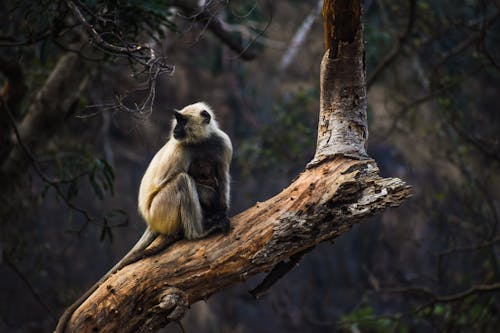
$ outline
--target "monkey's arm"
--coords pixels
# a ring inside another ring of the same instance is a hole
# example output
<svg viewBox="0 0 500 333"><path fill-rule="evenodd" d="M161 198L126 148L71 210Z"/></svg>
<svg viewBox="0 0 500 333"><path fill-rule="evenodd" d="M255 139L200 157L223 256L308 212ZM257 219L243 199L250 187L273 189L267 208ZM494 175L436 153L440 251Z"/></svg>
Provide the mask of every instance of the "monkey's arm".
<svg viewBox="0 0 500 333"><path fill-rule="evenodd" d="M160 252L171 244L178 240L179 236L166 236L161 238L161 243L147 250L149 245L151 245L158 236L158 235L147 228L139 240L134 246L123 258L83 295L69 307L65 311L61 317L55 330L54 333L61 333L65 332L67 324L69 321L72 315L81 304L103 283L112 275L116 273L124 267L129 265L143 258L155 255Z"/></svg>

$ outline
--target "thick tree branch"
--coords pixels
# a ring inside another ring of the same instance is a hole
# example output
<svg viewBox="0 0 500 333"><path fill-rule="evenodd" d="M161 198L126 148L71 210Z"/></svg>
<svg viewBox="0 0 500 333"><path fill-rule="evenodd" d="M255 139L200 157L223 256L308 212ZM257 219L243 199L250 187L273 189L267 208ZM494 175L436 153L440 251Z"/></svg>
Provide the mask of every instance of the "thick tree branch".
<svg viewBox="0 0 500 333"><path fill-rule="evenodd" d="M198 241L183 240L173 245L165 252L125 267L107 280L75 311L67 327L67 332L151 332L180 319L190 305L255 274L273 270L261 289L266 289L292 268L281 263L291 257L291 264L299 260L300 255L321 242L340 236L365 217L370 216L388 207L397 206L411 195L409 187L401 179L379 177L376 163L367 156L365 148L367 135L366 112L366 95L360 1L326 0L324 9L326 50L321 67L321 104L317 151L314 159L303 173L279 194L263 203L259 203L231 219L232 229L229 235L217 235Z"/></svg>
<svg viewBox="0 0 500 333"><path fill-rule="evenodd" d="M105 282L74 314L68 328L67 332L133 332L154 331L182 315L188 305L203 299L232 284L245 280L252 275L270 270L277 264L295 254L326 240L337 237L347 231L362 218L373 214L389 206L398 206L409 194L409 188L399 179L382 179L377 174L378 170L374 161L348 159L339 157L311 168L302 174L283 192L263 203L259 203L232 219L233 231L227 236L218 235L198 241L180 241L159 256L148 258L125 268Z"/></svg>
<svg viewBox="0 0 500 333"><path fill-rule="evenodd" d="M366 143L368 132L366 117L366 93L363 36L361 18L361 1L336 0L338 1L324 1L323 16L325 24L325 37L326 51L321 63L320 82L321 86L320 105L320 112L316 153L312 164L340 155L356 158L367 158Z"/></svg>

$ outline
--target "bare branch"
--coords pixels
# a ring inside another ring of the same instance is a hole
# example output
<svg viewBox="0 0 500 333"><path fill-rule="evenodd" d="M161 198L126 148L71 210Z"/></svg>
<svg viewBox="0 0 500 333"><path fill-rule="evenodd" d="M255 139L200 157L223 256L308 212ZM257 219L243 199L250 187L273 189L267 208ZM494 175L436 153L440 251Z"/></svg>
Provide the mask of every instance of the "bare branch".
<svg viewBox="0 0 500 333"><path fill-rule="evenodd" d="M500 236L497 236L491 240L485 241L481 243L469 246L465 246L452 248L445 251L441 252L438 254L441 258L443 256L452 255L461 252L467 252L476 251L493 246L500 242Z"/></svg>
<svg viewBox="0 0 500 333"><path fill-rule="evenodd" d="M67 197L65 193L63 193L60 185L65 182L52 179L46 175L40 168L36 159L29 149L25 144L22 139L14 119L8 106L4 99L0 95L0 100L5 109L16 137L17 141L21 148L33 167L38 176L47 184L54 188L59 198L61 198L69 208L80 213L85 217L86 221L92 221L93 219L88 213L88 212L74 205Z"/></svg>
<svg viewBox="0 0 500 333"><path fill-rule="evenodd" d="M56 317L43 298L35 289L35 288L26 276L21 271L17 266L10 258L8 254L3 250L0 254L4 260L6 264L10 267L27 288L34 298L47 313L52 322L55 323L57 318Z"/></svg>
<svg viewBox="0 0 500 333"><path fill-rule="evenodd" d="M135 73L133 76L145 75L148 94L143 101L138 104L133 105L132 107L125 105L124 100L125 96L115 95L115 105L108 105L107 109L119 109L134 113L145 114L151 113L156 93L156 84L158 77L162 74L172 75L175 69L175 67L166 63L164 57L157 57L153 48L135 43L128 43L124 41L118 36L114 34L106 33L121 41L122 46L109 43L103 38L103 34L98 33L94 27L89 23L76 4L71 0L66 1L68 6L73 12L78 21L83 25L90 36L93 44L99 48L100 50L115 56L122 56L126 57L135 63L142 64L143 68L139 73Z"/></svg>
<svg viewBox="0 0 500 333"><path fill-rule="evenodd" d="M246 280L249 276L275 268L256 292L264 291L290 270L307 250L324 241L340 236L362 219L391 206L397 206L411 195L410 188L400 179L379 177L376 163L367 156L365 148L367 136L366 111L366 92L363 59L363 41L361 13L361 1L333 0L326 2L325 19L329 34L325 34L328 48L324 55L321 67L321 106L317 148L315 158L301 174L283 191L265 202L259 203L231 219L232 231L227 235L217 235L196 241L180 240L158 256L150 257L125 267L109 278L75 311L67 326L67 331L82 332L148 332L156 330L173 321L178 321L193 303L206 298L231 284ZM278 264L291 257L289 264Z"/></svg>
<svg viewBox="0 0 500 333"><path fill-rule="evenodd" d="M294 59L298 51L304 42L306 37L312 26L312 25L321 12L321 9L323 4L323 0L318 0L317 4L315 8L313 8L294 35L286 53L282 56L279 67L281 71L285 70Z"/></svg>
<svg viewBox="0 0 500 333"><path fill-rule="evenodd" d="M385 293L406 293L419 294L427 298L430 298L431 302L426 304L426 307L431 305L435 303L446 303L455 302L476 294L493 292L494 291L500 290L500 282L496 283L490 284L485 284L475 285L468 289L464 291L458 293L447 295L436 295L431 289L423 287L398 288L388 289L382 289L378 292Z"/></svg>
<svg viewBox="0 0 500 333"><path fill-rule="evenodd" d="M367 88L368 90L377 79L384 70L393 63L400 54L412 31L414 25L416 14L416 0L409 0L409 10L408 19L406 27L404 31L399 37L396 44L379 63L367 78Z"/></svg>
<svg viewBox="0 0 500 333"><path fill-rule="evenodd" d="M181 317L189 305L233 284L247 279L252 275L272 269L280 262L319 243L339 236L347 231L362 218L373 214L389 206L397 206L411 194L408 186L398 179L384 179L377 176L378 170L372 159L362 161L337 158L312 167L300 175L298 179L281 193L263 203L259 203L231 219L232 229L230 235L217 235L197 241L182 240L174 244L164 252L154 257L150 257L124 268L101 285L73 315L67 327L67 332L90 332L97 329L100 333L113 332L142 332L153 331Z"/></svg>
<svg viewBox="0 0 500 333"><path fill-rule="evenodd" d="M219 17L207 7L213 2L209 0L209 4L199 8L196 1L173 0L171 2L172 6L179 8L184 14L186 19L195 21L205 25L207 29L211 31L220 41L226 45L238 55L242 60L251 60L255 58L257 54L253 50L249 49L253 42L250 42L245 46L240 39L234 36L231 31L226 29L224 24Z"/></svg>

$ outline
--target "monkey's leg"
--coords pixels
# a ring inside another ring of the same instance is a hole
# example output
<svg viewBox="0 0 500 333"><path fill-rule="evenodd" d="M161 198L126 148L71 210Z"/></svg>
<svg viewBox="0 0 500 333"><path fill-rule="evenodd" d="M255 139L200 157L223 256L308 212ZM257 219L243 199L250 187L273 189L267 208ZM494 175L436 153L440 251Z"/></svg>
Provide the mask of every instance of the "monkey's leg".
<svg viewBox="0 0 500 333"><path fill-rule="evenodd" d="M214 188L210 186L198 183L196 185L203 216L203 227L205 231L209 233L218 230L226 233L230 231L230 226L225 207L221 201L220 196Z"/></svg>
<svg viewBox="0 0 500 333"><path fill-rule="evenodd" d="M185 173L181 173L176 180L176 190L179 201L179 213L181 222L185 237L189 239L195 239L204 237L206 235L202 221L202 210L195 182L192 177Z"/></svg>
<svg viewBox="0 0 500 333"><path fill-rule="evenodd" d="M160 234L167 235L174 235L180 232L182 228L180 209L184 195L181 195L181 192L185 191L185 182L183 179L185 174L182 173L172 178L168 183L165 183L159 191L155 193L147 212L147 216L146 220L151 229Z"/></svg>

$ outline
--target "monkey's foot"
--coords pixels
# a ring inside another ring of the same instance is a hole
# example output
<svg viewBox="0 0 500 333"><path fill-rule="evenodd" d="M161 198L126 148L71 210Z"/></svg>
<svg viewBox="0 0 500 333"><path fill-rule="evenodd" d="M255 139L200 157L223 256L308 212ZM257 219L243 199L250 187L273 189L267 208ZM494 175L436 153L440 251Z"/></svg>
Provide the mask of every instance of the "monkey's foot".
<svg viewBox="0 0 500 333"><path fill-rule="evenodd" d="M208 217L205 217L204 224L206 230L215 231L219 231L227 235L230 231L230 221L226 214L227 213L221 213L219 214L215 214Z"/></svg>

